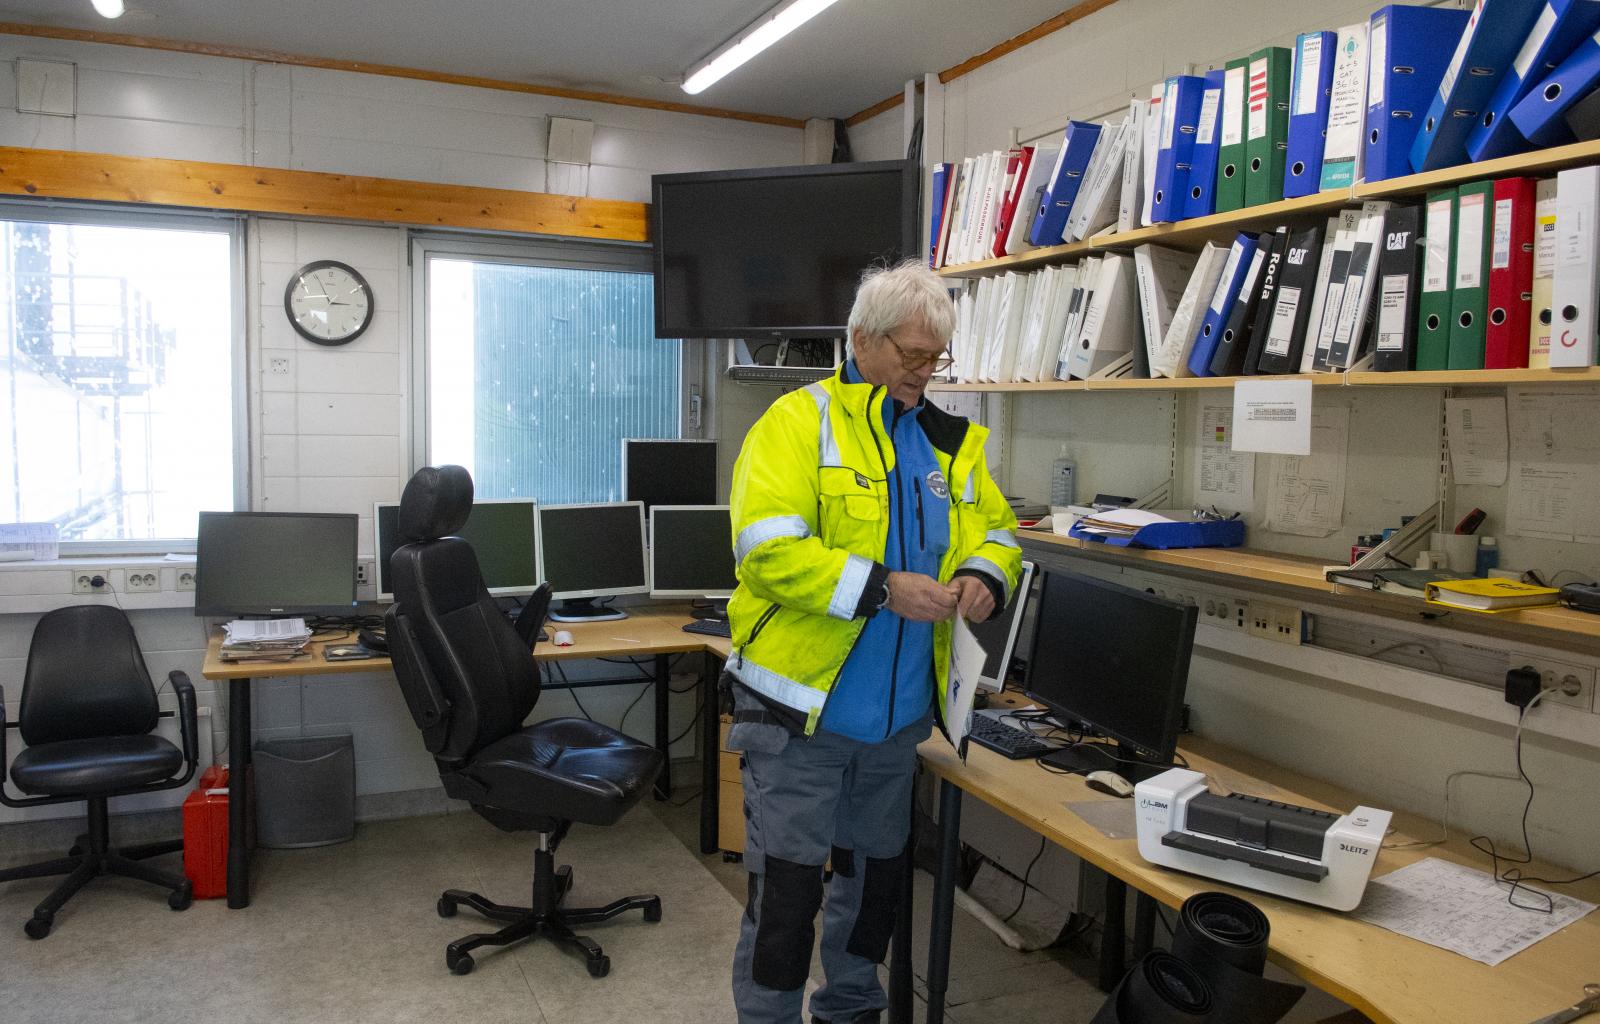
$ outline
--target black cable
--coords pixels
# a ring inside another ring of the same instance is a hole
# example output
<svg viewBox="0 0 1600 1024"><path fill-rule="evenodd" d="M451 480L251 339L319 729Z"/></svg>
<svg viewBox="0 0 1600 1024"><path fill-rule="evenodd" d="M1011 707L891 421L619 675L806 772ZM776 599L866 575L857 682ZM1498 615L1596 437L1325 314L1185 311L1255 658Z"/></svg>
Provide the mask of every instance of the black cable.
<svg viewBox="0 0 1600 1024"><path fill-rule="evenodd" d="M563 684L579 710L588 721L595 722L594 718L590 715L578 696L577 689L572 686L560 662L550 662L551 667L560 675Z"/></svg>
<svg viewBox="0 0 1600 1024"><path fill-rule="evenodd" d="M646 693L650 692L653 684L647 684L641 688L638 694L625 710L617 729L618 732L625 732L625 726L626 720L629 714L639 702Z"/></svg>
<svg viewBox="0 0 1600 1024"><path fill-rule="evenodd" d="M1164 911L1158 903L1155 907L1156 913L1158 919L1165 929L1170 937L1175 937L1174 926L1167 921Z"/></svg>
<svg viewBox="0 0 1600 1024"><path fill-rule="evenodd" d="M702 789L697 787L691 794L680 801L669 801L672 806L681 808L701 795Z"/></svg>
<svg viewBox="0 0 1600 1024"><path fill-rule="evenodd" d="M1022 879L1022 894L1016 907L1002 919L1002 923L1007 923L1020 912L1025 902L1028 889L1028 882L1033 868L1042 855L1048 840L1042 836L1039 849L1029 863Z"/></svg>
<svg viewBox="0 0 1600 1024"><path fill-rule="evenodd" d="M697 704L692 720L686 728L676 736L669 740L667 745L668 749L692 732L698 722L704 707L703 697Z"/></svg>

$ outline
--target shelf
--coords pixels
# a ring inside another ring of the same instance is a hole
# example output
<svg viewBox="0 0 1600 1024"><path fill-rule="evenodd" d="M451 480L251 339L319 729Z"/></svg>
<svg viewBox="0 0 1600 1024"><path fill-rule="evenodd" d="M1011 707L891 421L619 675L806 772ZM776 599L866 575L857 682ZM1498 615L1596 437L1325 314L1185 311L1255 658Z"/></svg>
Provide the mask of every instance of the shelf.
<svg viewBox="0 0 1600 1024"><path fill-rule="evenodd" d="M1458 183L1518 175L1547 173L1569 167L1600 161L1600 141L1588 141L1475 163L1470 163L1382 181L1355 185L1351 190L1353 199L1360 200L1419 195L1438 188Z"/></svg>
<svg viewBox="0 0 1600 1024"><path fill-rule="evenodd" d="M1189 575L1220 576L1267 585L1274 590L1305 596L1314 595L1328 603L1360 611L1510 639L1527 639L1589 652L1600 651L1600 616L1553 606L1496 614L1448 611L1412 598L1326 582L1324 574L1328 561L1245 548L1200 548L1161 550L1120 548L1034 530L1021 530L1018 535L1025 549L1032 544L1066 554L1124 565L1155 564Z"/></svg>
<svg viewBox="0 0 1600 1024"><path fill-rule="evenodd" d="M1499 386L1523 384L1575 385L1600 383L1600 367L1583 368L1382 372L1366 371L1332 373L1233 377L1088 380L997 383L961 383L941 382L930 384L929 391L954 392L1030 393L1080 391L1176 391L1232 388L1239 381L1262 380L1309 380L1314 386L1403 387Z"/></svg>
<svg viewBox="0 0 1600 1024"><path fill-rule="evenodd" d="M1078 255L1091 254L1097 250L1092 240L1088 240L1048 247L1032 249L1019 254L948 266L937 272L943 277L983 277L1008 271L1024 270L1051 264L1068 262L1070 258Z"/></svg>
<svg viewBox="0 0 1600 1024"><path fill-rule="evenodd" d="M1130 232L1098 235L1088 241L1099 251L1129 251L1141 244L1158 244L1176 248L1199 249L1208 241L1230 241L1240 231L1271 229L1291 218L1340 209L1353 202L1349 190L1336 190L1172 223L1137 229Z"/></svg>

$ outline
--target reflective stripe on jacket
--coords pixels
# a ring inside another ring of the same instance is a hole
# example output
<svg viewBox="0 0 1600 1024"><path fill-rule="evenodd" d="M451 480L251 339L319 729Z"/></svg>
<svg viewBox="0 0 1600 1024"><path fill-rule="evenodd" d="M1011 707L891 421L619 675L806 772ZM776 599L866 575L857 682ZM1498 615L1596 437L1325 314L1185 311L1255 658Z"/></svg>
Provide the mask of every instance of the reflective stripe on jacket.
<svg viewBox="0 0 1600 1024"><path fill-rule="evenodd" d="M888 475L895 462L895 450L878 414L884 388L843 382L838 374L777 400L748 432L734 469L730 499L734 550L740 584L729 604L734 653L727 671L770 704L789 710L803 721L806 735L814 732L826 699L867 620L858 616L865 587L884 557L889 517ZM950 490L948 550L938 572L943 583L963 569L990 578L1008 603L1019 576L1021 559L1013 513L989 474L983 448L988 430L927 404L919 416ZM936 623L934 638L936 708L941 715L947 686L952 623Z"/></svg>

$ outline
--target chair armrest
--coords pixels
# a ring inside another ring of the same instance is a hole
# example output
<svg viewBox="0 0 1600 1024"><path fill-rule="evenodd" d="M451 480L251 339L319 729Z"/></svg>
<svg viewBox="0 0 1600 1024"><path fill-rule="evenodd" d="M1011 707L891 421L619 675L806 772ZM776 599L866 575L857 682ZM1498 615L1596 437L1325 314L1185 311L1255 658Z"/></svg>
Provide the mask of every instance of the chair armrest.
<svg viewBox="0 0 1600 1024"><path fill-rule="evenodd" d="M181 670L175 669L169 672L168 679L177 697L178 703L178 716L181 733L184 758L192 771L198 760L199 753L196 697L194 688L186 673Z"/></svg>
<svg viewBox="0 0 1600 1024"><path fill-rule="evenodd" d="M396 604L391 606L386 618L386 628L393 670L413 720L421 731L426 749L435 754L444 747L449 732L451 705L435 677L406 616Z"/></svg>

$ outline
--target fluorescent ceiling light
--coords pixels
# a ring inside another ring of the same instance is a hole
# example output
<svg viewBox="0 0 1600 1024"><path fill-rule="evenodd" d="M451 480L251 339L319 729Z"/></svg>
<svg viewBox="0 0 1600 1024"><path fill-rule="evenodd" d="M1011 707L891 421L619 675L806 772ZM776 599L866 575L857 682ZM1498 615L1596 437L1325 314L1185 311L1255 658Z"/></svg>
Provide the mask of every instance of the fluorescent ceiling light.
<svg viewBox="0 0 1600 1024"><path fill-rule="evenodd" d="M724 44L707 59L696 66L686 75L682 87L689 95L698 94L736 69L833 4L837 0L786 0Z"/></svg>
<svg viewBox="0 0 1600 1024"><path fill-rule="evenodd" d="M124 5L123 0L91 0L92 5L97 12L105 18L112 19L120 17L124 12Z"/></svg>

